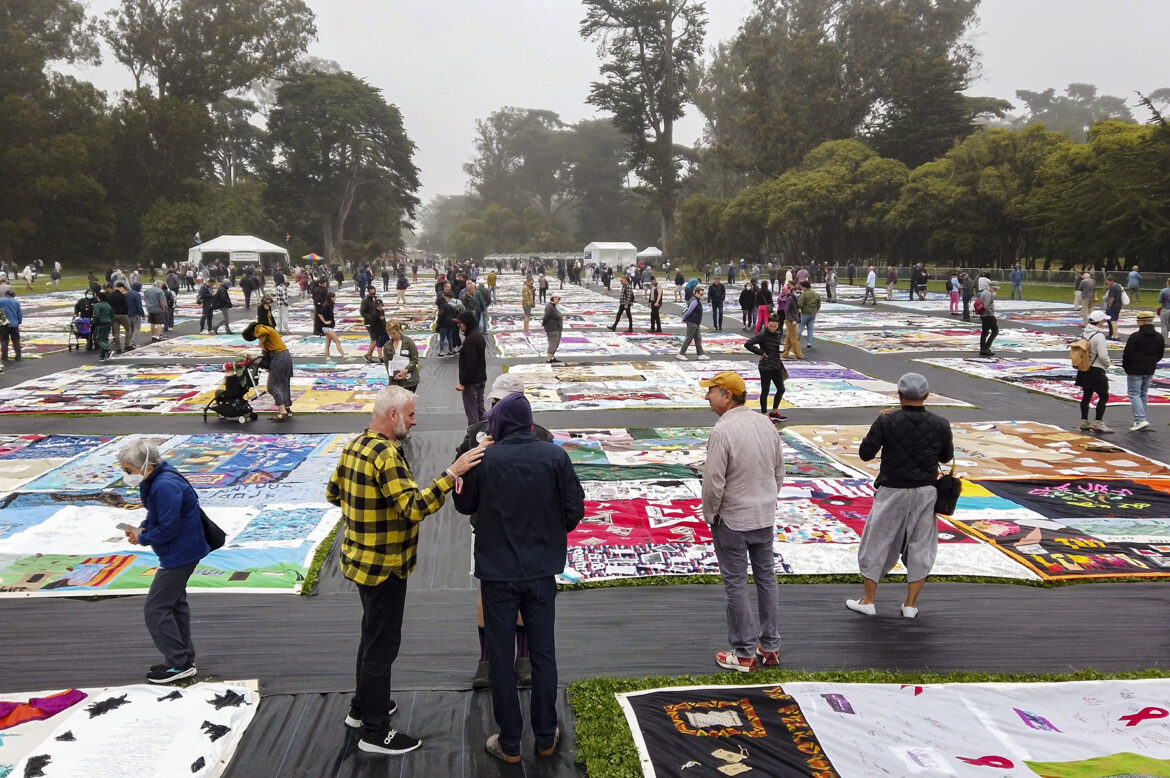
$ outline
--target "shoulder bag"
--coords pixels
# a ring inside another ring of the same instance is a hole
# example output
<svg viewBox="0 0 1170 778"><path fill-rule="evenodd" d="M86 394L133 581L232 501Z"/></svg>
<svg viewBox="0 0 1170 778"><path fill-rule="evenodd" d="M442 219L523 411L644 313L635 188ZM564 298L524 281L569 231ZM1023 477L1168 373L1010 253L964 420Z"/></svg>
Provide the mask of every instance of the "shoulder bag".
<svg viewBox="0 0 1170 778"><path fill-rule="evenodd" d="M952 459L949 473L942 473L935 482L935 486L937 494L934 509L934 513L950 516L955 510L961 491L962 478L955 476L955 463Z"/></svg>

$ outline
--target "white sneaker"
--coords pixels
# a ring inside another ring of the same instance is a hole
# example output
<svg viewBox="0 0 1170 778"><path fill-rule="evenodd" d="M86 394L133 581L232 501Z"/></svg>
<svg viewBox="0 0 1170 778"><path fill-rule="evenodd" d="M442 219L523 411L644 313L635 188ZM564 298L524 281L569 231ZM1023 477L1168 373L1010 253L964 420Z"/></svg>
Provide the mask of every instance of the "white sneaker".
<svg viewBox="0 0 1170 778"><path fill-rule="evenodd" d="M1148 421L1135 422L1135 424L1129 429L1132 431L1137 431L1146 428L1150 426Z"/></svg>
<svg viewBox="0 0 1170 778"><path fill-rule="evenodd" d="M914 607L903 605L901 608L902 617L914 619L918 615L919 609Z"/></svg>
<svg viewBox="0 0 1170 778"><path fill-rule="evenodd" d="M706 355L705 354L697 357L698 361L708 361L710 358Z"/></svg>
<svg viewBox="0 0 1170 778"><path fill-rule="evenodd" d="M688 361L687 355L683 354L677 354L675 358L680 361Z"/></svg>
<svg viewBox="0 0 1170 778"><path fill-rule="evenodd" d="M849 609L867 616L874 616L876 613L876 606L874 603L866 604L862 604L859 600L847 599L845 603L848 609Z"/></svg>

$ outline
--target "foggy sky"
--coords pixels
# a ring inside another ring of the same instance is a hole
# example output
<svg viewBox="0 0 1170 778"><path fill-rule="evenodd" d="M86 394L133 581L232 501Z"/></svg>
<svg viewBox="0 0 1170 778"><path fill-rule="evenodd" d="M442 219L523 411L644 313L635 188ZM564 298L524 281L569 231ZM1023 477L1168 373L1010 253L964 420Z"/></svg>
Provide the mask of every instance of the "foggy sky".
<svg viewBox="0 0 1170 778"><path fill-rule="evenodd" d="M310 45L309 54L332 60L383 90L386 99L401 108L408 134L418 146L415 161L421 170L423 203L438 194L459 194L467 184L462 165L473 157L474 121L505 105L556 110L567 123L595 115L586 101L590 82L598 78L596 47L577 36L583 8L571 0L442 0L389 3L355 0L306 0L317 16L319 39ZM1133 108L1136 90L1145 93L1170 84L1170 51L1161 36L1170 26L1170 3L1165 0L983 0L971 40L982 55L982 73L969 92L1012 100L1017 89L1062 91L1070 82L1097 84L1100 93L1124 97ZM750 0L707 0L708 22L707 47L732 36L751 6ZM127 72L106 53L102 67L70 70L111 93L132 86ZM676 133L678 143L699 137L702 119L692 106ZM114 7L117 0L92 0L88 5L91 16ZM1140 108L1134 115L1144 121Z"/></svg>

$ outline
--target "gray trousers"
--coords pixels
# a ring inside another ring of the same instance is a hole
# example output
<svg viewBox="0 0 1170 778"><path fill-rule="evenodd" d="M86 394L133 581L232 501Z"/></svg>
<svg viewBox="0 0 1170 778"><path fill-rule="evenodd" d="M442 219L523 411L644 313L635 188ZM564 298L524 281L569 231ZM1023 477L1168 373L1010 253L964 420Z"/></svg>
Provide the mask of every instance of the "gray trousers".
<svg viewBox="0 0 1170 778"><path fill-rule="evenodd" d="M562 335L562 330L546 330L547 345L547 352L550 357L555 355L559 347Z"/></svg>
<svg viewBox="0 0 1170 778"><path fill-rule="evenodd" d="M111 335L110 339L116 351L121 351L124 347L129 345L130 331L131 326L129 317L126 315L114 315L112 318ZM122 330L125 330L125 336L122 335Z"/></svg>
<svg viewBox="0 0 1170 778"><path fill-rule="evenodd" d="M732 530L721 522L712 530L714 548L723 579L729 644L739 657L755 657L757 642L766 651L780 650L778 584L775 573L775 559L773 549L774 529L770 527L745 531ZM759 615L758 623L752 610L747 587L747 570L749 558L755 583Z"/></svg>
<svg viewBox="0 0 1170 778"><path fill-rule="evenodd" d="M692 341L694 341L697 355L702 356L704 352L701 341L700 325L689 322L687 322L686 334L681 348L679 354L685 354Z"/></svg>
<svg viewBox="0 0 1170 778"><path fill-rule="evenodd" d="M938 491L932 485L908 489L879 487L876 492L870 514L866 521L858 551L858 561L861 574L868 579L878 582L894 567L900 556L907 571L908 581L918 581L926 578L934 564L938 546L937 520L933 510Z"/></svg>
<svg viewBox="0 0 1170 778"><path fill-rule="evenodd" d="M191 563L180 567L170 568L158 568L154 576L144 606L144 616L147 629L155 645L171 668L182 668L194 663L195 652L190 629L190 615L186 591L187 582L198 563Z"/></svg>
<svg viewBox="0 0 1170 778"><path fill-rule="evenodd" d="M485 382L464 386L461 394L468 426L486 420L486 413L484 405L484 396Z"/></svg>
<svg viewBox="0 0 1170 778"><path fill-rule="evenodd" d="M129 325L127 339L127 345L130 347L137 347L137 337L140 332L141 328L142 317L136 316L129 316Z"/></svg>

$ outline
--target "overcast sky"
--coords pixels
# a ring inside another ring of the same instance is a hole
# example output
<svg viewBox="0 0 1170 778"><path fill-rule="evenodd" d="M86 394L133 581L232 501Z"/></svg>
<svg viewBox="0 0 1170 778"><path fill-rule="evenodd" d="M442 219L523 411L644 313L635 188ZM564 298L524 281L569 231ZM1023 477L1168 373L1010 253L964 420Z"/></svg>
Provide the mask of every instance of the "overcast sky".
<svg viewBox="0 0 1170 778"><path fill-rule="evenodd" d="M598 77L595 45L582 41L577 33L582 7L571 0L442 0L390 3L367 0L306 0L317 16L319 39L310 45L310 54L332 60L382 89L387 99L401 108L408 133L419 148L415 160L421 170L423 203L436 194L461 194L467 182L461 166L471 159L475 120L505 105L554 110L569 123L595 114L585 102L590 82ZM1169 0L983 0L972 40L982 56L982 75L969 92L1012 100L1016 89L1042 90L1078 82L1096 83L1101 93L1124 96L1132 107L1135 90L1145 93L1170 84L1170 50L1162 36L1170 27ZM751 6L750 0L706 0L709 17L707 47L732 36ZM129 76L107 53L105 65L78 73L111 93L130 86ZM699 137L702 122L693 107L676 134L680 142ZM116 0L90 0L90 14L99 14L117 5Z"/></svg>

